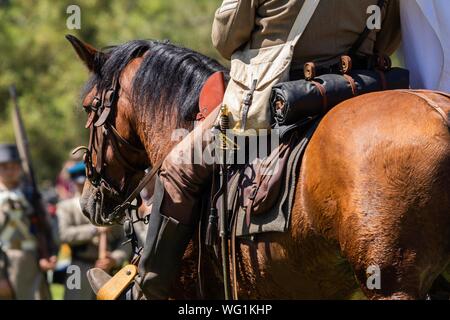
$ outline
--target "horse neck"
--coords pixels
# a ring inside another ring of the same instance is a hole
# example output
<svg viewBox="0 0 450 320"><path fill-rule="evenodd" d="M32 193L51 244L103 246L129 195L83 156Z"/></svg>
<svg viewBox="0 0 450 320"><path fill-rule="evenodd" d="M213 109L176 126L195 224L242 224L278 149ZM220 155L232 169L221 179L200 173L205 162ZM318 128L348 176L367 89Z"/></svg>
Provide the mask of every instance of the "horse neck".
<svg viewBox="0 0 450 320"><path fill-rule="evenodd" d="M136 131L149 156L150 163L156 163L162 158L166 157L175 144L179 142L180 133L186 133L192 129L192 125L190 122L182 121L180 122L175 114L164 114L164 112L157 112L154 116L150 116L144 112L139 112L142 116L136 123ZM174 135L175 130L179 130L179 134ZM173 136L178 136L177 140L173 140Z"/></svg>

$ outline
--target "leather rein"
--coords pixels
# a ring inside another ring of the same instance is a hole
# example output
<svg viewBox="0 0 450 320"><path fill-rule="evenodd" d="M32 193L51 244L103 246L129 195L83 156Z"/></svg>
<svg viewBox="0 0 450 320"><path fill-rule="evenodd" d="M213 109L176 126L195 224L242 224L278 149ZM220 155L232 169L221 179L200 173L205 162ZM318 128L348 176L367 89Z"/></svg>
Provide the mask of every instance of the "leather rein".
<svg viewBox="0 0 450 320"><path fill-rule="evenodd" d="M135 154L140 157L147 157L146 150L141 147L137 147L133 145L120 135L116 128L108 121L109 117L113 110L117 105L120 84L116 76L112 82L111 86L96 95L89 106L85 107L88 114L88 118L85 127L90 130L88 147L82 146L76 148L73 153L84 150L84 160L86 167L86 175L92 186L96 188L96 201L100 202L100 206L102 222L106 224L113 224L130 209L136 209L141 205L142 201L140 193L158 172L163 160L158 161L142 178L136 187L128 194L123 202L115 207L110 213L105 214L103 210L103 202L105 190L118 196L126 191L115 187L106 177L105 172L107 164L104 161L106 149L106 142L109 138L115 156L121 165L133 173L144 171L147 167L137 167L129 162L124 154ZM95 167L93 161L93 151L95 151L96 159ZM134 200L138 202L134 205L132 204ZM122 152L119 146L124 147Z"/></svg>
<svg viewBox="0 0 450 320"><path fill-rule="evenodd" d="M145 148L135 146L121 136L113 124L108 121L111 114L117 106L120 88L119 77L115 76L110 86L98 93L93 99L89 106L84 107L88 114L88 118L85 127L90 129L88 146L79 146L72 153L84 150L84 160L86 167L86 176L95 190L95 199L102 223L110 225L118 222L125 215L126 217L123 226L126 236L131 243L136 256L131 263L138 264L141 248L139 248L137 239L133 224L139 221L148 222L149 215L143 218L139 218L137 211L142 203L140 193L159 171L165 157L157 161L151 168L143 167L138 168L129 162L124 155L135 154L140 157L148 157ZM106 149L106 142L109 138L114 155L122 166L134 173L150 169L141 179L136 187L127 195L125 199L110 212L105 214L103 203L105 191L120 197L125 191L115 187L105 176L106 164L104 160ZM213 111L217 105L216 101L212 102L208 100L197 116L197 120L201 121ZM94 167L93 160L94 150L96 157L96 162ZM136 214L136 218L133 218L133 210ZM124 147L123 152L118 146ZM223 73L219 76L223 80ZM215 79L220 75L216 74ZM214 85L217 83L212 81Z"/></svg>

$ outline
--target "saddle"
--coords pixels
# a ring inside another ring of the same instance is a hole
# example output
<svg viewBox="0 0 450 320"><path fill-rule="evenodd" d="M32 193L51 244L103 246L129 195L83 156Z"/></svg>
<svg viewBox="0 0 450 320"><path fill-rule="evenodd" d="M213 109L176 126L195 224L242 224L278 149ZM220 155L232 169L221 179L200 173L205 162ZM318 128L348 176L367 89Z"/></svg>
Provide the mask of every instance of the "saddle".
<svg viewBox="0 0 450 320"><path fill-rule="evenodd" d="M228 178L228 225L228 229L232 231L236 237L248 237L259 233L274 232L284 232L288 230L298 175L302 157L307 145L319 122L320 118L310 118L292 127L285 132L272 132L272 135L277 135L280 143L275 145L267 155L262 157L256 156L245 164L231 165ZM222 211L222 206L216 205L218 212ZM223 201L222 197L218 197L218 202Z"/></svg>
<svg viewBox="0 0 450 320"><path fill-rule="evenodd" d="M269 232L281 232L286 231L289 225L290 215L298 170L301 160L301 156L320 119L319 117L305 117L296 123L272 130L271 136L263 136L257 138L265 141L257 141L257 145L264 143L269 151L261 157L250 150L248 139L232 139L237 149L241 150L247 148L245 152L246 158L244 163L231 165L228 177L228 207L230 212L229 217L229 229L236 228L236 236L248 236L256 233ZM201 91L199 101L199 112L196 119L200 121L208 116L215 108L221 104L225 89L224 76L222 72L217 72L208 79ZM215 206L219 213L221 209L220 203L223 200L221 194L217 199ZM215 187L219 181L214 181L212 189L212 197L216 191ZM275 145L270 144L275 141ZM213 176L213 180L218 178Z"/></svg>
<svg viewBox="0 0 450 320"><path fill-rule="evenodd" d="M232 150L241 150L245 156L243 163L236 161L228 168L225 197L223 188L215 186L224 186L214 164L210 193L204 193L201 204L201 216L198 237L199 244L198 273L198 292L200 297L204 297L205 284L203 280L203 273L209 268L205 261L212 263L215 274L219 277L220 269L224 272L221 278L228 286L233 278L233 297L237 299L236 283L237 261L237 238L252 237L256 234L268 232L281 232L288 231L298 173L302 155L312 134L320 121L320 117L309 117L297 123L270 131L270 136L257 136L256 139L265 139L264 143L268 152L262 155L252 153L253 149L262 149L261 141L257 141L257 148L247 140L256 137L228 137L231 141ZM200 94L199 105L200 114L196 118L201 120L209 114L216 108L221 105L225 86L223 73L216 73L205 84ZM224 240L222 232L224 223L226 230L225 237L229 237L231 249L229 252L226 244L229 240ZM279 142L273 145L269 142L275 133ZM227 217L228 221L219 225L219 217ZM219 251L222 253L222 268L219 261ZM219 249L219 228L221 236L221 244ZM225 275L233 269L233 276ZM231 259L231 270L226 266ZM226 198L227 204L224 209L223 202Z"/></svg>
<svg viewBox="0 0 450 320"><path fill-rule="evenodd" d="M351 56L342 56L338 59L333 59L323 68L311 62L304 64L304 79L276 84L272 90L271 104L273 121L271 137L258 136L257 139L266 139L263 145L277 134L280 142L275 147L266 145L270 153L262 156L247 156L255 152L249 148L261 148L261 141L251 144L246 139L255 139L255 137L245 137L240 146L237 138L232 141L237 149L244 148L245 163L230 166L228 173L227 207L229 212L223 215L230 217L229 230L235 230L237 236L246 236L264 232L282 232L288 229L296 180L303 153L320 120L331 108L344 101L358 95L378 91L409 88L409 73L406 69L392 68L390 58L386 56L374 55L365 59L359 58L357 65L366 68L352 70L353 60ZM201 120L221 104L225 90L224 74L218 71L207 80L200 94L199 105L200 112L197 118ZM219 213L222 207L213 203Z"/></svg>

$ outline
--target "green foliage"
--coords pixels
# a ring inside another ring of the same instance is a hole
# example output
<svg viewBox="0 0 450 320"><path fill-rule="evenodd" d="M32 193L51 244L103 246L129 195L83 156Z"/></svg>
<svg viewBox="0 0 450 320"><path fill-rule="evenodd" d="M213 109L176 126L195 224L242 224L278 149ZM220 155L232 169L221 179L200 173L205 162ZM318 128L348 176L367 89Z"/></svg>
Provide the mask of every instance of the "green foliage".
<svg viewBox="0 0 450 320"><path fill-rule="evenodd" d="M52 284L50 285L50 289L52 296L52 300L64 300L64 292L65 288L64 285L58 284Z"/></svg>
<svg viewBox="0 0 450 320"><path fill-rule="evenodd" d="M63 161L69 157L71 149L78 145L87 143L87 133L84 127L85 116L81 111L79 97L80 91L89 74L65 38L66 34L71 33L99 48L122 43L134 39L168 39L172 42L188 47L220 60L218 54L211 45L210 34L215 9L219 7L222 0L122 0L118 1L102 0L0 0L0 141L14 141L11 119L11 105L7 88L13 83L17 84L19 100L30 141L31 150L39 180L53 180ZM68 5L77 4L81 10L81 30L67 30L66 21L69 16L66 12Z"/></svg>
<svg viewBox="0 0 450 320"><path fill-rule="evenodd" d="M39 180L53 180L63 161L69 157L71 149L78 145L87 143L87 133L84 127L85 116L80 109L79 93L88 77L88 73L65 38L65 34L71 33L99 48L124 42L134 39L166 39L217 58L218 54L211 45L210 32L215 9L220 6L221 0L124 0L118 1L96 0L61 1L43 0L16 0L12 1L0 0L0 141L14 141L11 119L11 105L7 89L13 82L17 86L20 105L29 137L31 150ZM81 30L67 30L66 21L69 16L66 11L70 4L77 4L81 10Z"/></svg>

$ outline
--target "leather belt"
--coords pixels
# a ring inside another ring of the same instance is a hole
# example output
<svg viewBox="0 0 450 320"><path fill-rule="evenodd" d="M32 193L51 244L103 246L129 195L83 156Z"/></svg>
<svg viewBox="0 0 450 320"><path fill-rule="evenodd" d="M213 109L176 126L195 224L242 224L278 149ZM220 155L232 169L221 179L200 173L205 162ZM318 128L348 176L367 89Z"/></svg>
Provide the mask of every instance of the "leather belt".
<svg viewBox="0 0 450 320"><path fill-rule="evenodd" d="M325 62L319 63L321 62L315 63L315 76L319 76L325 74L341 74L341 62L340 57ZM370 69L372 65L373 58L369 56L351 56L352 65L352 69ZM298 67L293 64L290 71L290 81L305 79L304 72L304 65Z"/></svg>

